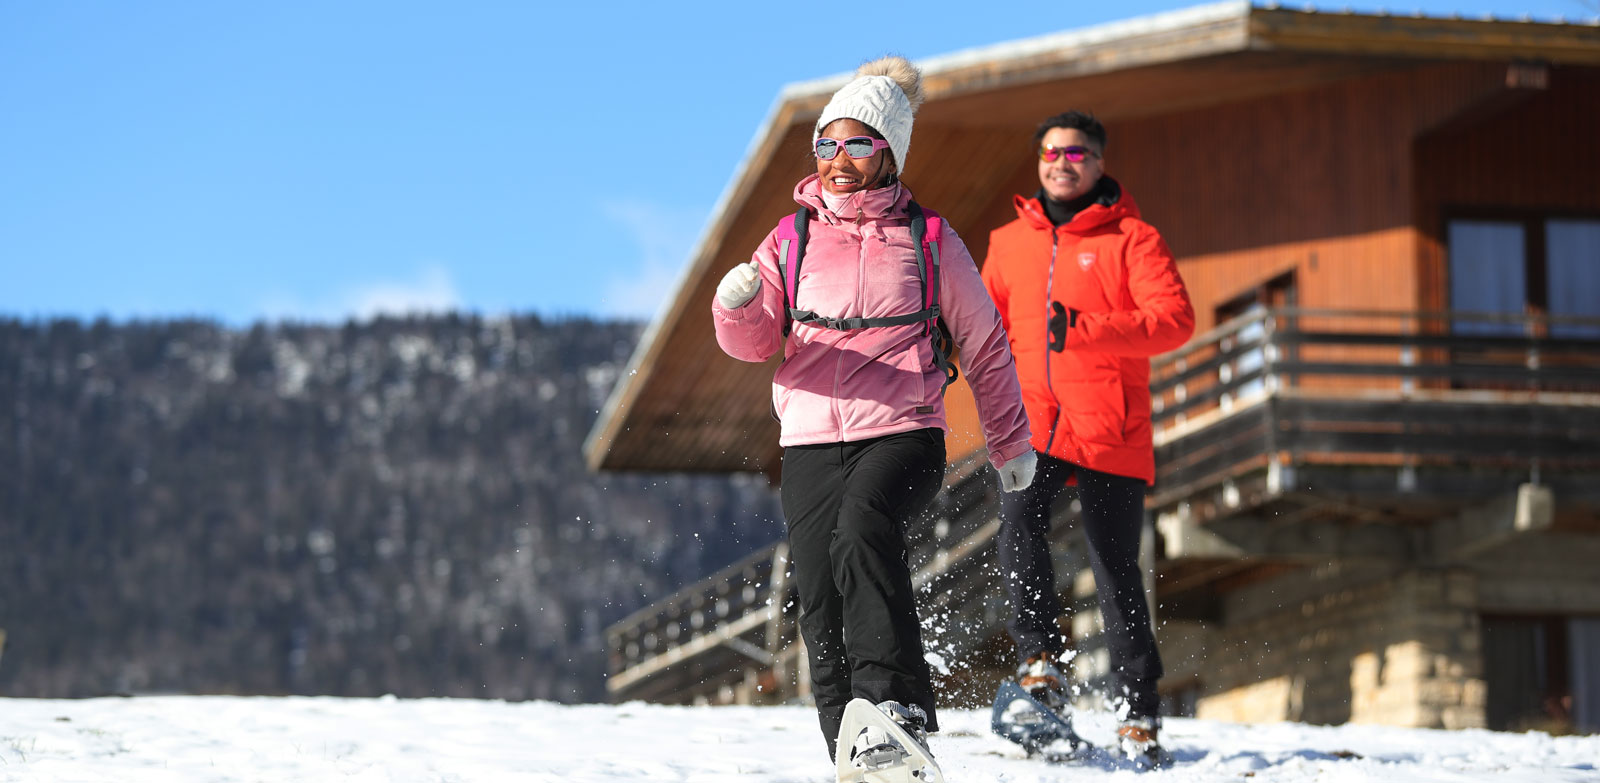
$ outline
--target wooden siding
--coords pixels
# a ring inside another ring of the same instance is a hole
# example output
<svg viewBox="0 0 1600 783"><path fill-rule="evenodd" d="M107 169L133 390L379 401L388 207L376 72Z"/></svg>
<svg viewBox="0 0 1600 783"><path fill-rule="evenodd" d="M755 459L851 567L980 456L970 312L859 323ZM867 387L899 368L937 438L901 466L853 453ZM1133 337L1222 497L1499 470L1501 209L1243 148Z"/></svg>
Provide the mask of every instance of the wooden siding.
<svg viewBox="0 0 1600 783"><path fill-rule="evenodd" d="M1414 67L1289 94L1112 126L1107 168L1138 198L1147 220L1160 228L1177 256L1195 302L1201 330L1214 325L1214 308L1242 291L1290 270L1295 273L1301 306L1413 309L1420 303L1411 259L1415 241L1413 139L1496 88L1505 68L1495 63Z"/></svg>
<svg viewBox="0 0 1600 783"><path fill-rule="evenodd" d="M1537 211L1600 216L1600 106L1600 68L1551 68L1546 90L1506 90L1508 100L1497 101L1491 114L1471 117L1469 122L1453 124L1418 139L1416 149L1419 245L1417 253L1425 309L1448 309L1448 267L1444 233L1450 213L1471 210Z"/></svg>

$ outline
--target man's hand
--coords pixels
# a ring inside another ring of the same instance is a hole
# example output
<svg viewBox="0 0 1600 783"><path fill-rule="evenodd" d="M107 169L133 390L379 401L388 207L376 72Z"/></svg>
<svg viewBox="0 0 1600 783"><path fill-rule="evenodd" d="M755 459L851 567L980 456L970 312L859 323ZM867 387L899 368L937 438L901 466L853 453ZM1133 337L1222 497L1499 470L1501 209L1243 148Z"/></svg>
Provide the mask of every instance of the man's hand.
<svg viewBox="0 0 1600 783"><path fill-rule="evenodd" d="M717 288L717 297L723 307L730 310L739 308L751 300L760 289L761 281L756 263L752 261L733 267L724 277Z"/></svg>
<svg viewBox="0 0 1600 783"><path fill-rule="evenodd" d="M1078 313L1075 309L1067 308L1057 301L1051 301L1051 313L1048 323L1047 347L1053 352L1060 352L1064 350L1068 328L1075 326Z"/></svg>
<svg viewBox="0 0 1600 783"><path fill-rule="evenodd" d="M1030 485L1034 477L1037 465L1037 453L1031 449L1026 452L1006 462L999 470L1002 490L1006 492L1014 492L1023 490Z"/></svg>

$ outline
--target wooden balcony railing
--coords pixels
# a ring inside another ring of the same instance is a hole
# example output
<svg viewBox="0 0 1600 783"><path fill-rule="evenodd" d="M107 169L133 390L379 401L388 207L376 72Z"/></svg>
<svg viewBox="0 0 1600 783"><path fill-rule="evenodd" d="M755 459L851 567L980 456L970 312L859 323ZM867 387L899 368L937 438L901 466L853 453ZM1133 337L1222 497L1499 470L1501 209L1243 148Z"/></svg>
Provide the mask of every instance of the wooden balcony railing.
<svg viewBox="0 0 1600 783"><path fill-rule="evenodd" d="M1160 509L1249 474L1261 475L1272 492L1304 487L1305 472L1318 466L1390 467L1388 488L1403 492L1467 492L1489 471L1509 472L1537 482L1541 474L1600 469L1600 319L1524 317L1455 312L1397 312L1259 308L1226 322L1182 348L1152 361L1152 415L1157 453L1157 483L1151 505ZM1421 485L1425 473L1436 486Z"/></svg>

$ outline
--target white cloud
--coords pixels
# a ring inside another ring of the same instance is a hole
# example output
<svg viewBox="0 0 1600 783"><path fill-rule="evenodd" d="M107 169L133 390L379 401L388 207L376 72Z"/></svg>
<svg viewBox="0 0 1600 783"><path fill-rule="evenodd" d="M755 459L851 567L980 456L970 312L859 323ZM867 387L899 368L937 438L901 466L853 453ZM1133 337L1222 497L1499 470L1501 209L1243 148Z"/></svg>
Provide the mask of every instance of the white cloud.
<svg viewBox="0 0 1600 783"><path fill-rule="evenodd" d="M277 293L264 297L260 309L262 317L271 320L288 319L319 322L339 322L348 319L369 320L381 315L401 316L411 314L446 312L463 308L462 299L447 269L438 265L430 265L419 270L413 278L377 280L350 286L327 297L308 302L296 296Z"/></svg>
<svg viewBox="0 0 1600 783"><path fill-rule="evenodd" d="M601 204L601 212L623 228L632 239L638 251L635 260L603 282L599 311L602 316L641 319L652 318L674 292L680 273L689 261L688 257L705 226L707 209L675 206L639 200L621 200Z"/></svg>
<svg viewBox="0 0 1600 783"><path fill-rule="evenodd" d="M346 297L347 311L361 319L370 319L380 315L402 315L416 313L435 313L460 309L462 302L448 271L442 267L433 266L422 270L417 279L407 282L380 281L359 287Z"/></svg>

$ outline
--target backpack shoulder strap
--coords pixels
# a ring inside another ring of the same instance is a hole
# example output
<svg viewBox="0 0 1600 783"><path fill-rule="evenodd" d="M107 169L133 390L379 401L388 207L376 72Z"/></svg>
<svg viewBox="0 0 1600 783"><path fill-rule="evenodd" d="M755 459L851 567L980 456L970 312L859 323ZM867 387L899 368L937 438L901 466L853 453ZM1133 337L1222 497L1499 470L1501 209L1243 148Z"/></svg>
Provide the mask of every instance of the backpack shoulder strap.
<svg viewBox="0 0 1600 783"><path fill-rule="evenodd" d="M805 250L810 218L810 211L802 206L791 218L780 222L777 228L776 237L779 243L778 254L778 270L784 285L784 308L785 318L782 332L786 337L790 330L790 321L789 312L794 306L799 273Z"/></svg>
<svg viewBox="0 0 1600 783"><path fill-rule="evenodd" d="M944 222L938 213L911 202L908 210L911 214L913 241L919 260L919 270L923 283L925 312L933 313L928 322L928 332L932 338L934 361L944 378L941 394L959 377L959 370L950 358L954 347L953 340L938 308L940 292L940 249Z"/></svg>
<svg viewBox="0 0 1600 783"><path fill-rule="evenodd" d="M942 218L938 212L934 210L926 208L921 208L927 225L926 238L931 242L935 242L940 241L943 227L943 222Z"/></svg>
<svg viewBox="0 0 1600 783"><path fill-rule="evenodd" d="M940 249L943 222L938 213L923 208L913 200L908 206L911 223L912 240L918 259L919 274L922 284L924 309L935 312L933 318L938 317Z"/></svg>

